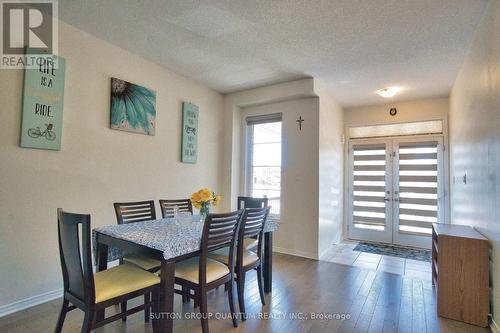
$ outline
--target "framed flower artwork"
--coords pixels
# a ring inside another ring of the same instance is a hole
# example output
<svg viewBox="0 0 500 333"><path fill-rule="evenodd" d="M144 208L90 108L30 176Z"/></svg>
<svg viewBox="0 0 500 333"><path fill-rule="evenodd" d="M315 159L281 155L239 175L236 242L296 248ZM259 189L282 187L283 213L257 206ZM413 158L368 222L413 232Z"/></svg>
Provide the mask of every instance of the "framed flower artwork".
<svg viewBox="0 0 500 333"><path fill-rule="evenodd" d="M155 135L156 119L156 92L150 89L116 78L111 78L111 104L110 127L114 129L149 135Z"/></svg>

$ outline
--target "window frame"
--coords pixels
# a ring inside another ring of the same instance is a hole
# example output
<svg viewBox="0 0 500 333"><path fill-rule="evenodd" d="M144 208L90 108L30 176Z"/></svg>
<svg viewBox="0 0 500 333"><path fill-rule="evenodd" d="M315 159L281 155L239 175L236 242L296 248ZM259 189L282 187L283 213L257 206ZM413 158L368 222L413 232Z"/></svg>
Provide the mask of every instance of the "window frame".
<svg viewBox="0 0 500 333"><path fill-rule="evenodd" d="M281 122L281 127L283 122L281 113L277 113L273 114L269 114L253 116L247 116L245 119L246 139L245 142L245 167L244 174L245 184L244 193L248 196L252 196L253 188L253 150L254 142L253 144L254 132L254 125L270 123ZM281 191L281 185L280 187L280 193ZM281 144L282 146L282 139ZM280 167L281 170L281 164ZM281 192L280 195L281 198Z"/></svg>

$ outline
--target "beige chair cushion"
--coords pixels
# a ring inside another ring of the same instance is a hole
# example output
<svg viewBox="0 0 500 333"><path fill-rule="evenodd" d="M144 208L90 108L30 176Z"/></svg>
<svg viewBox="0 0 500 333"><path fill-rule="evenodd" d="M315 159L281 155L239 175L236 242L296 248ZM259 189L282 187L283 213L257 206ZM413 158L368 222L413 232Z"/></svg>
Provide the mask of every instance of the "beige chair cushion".
<svg viewBox="0 0 500 333"><path fill-rule="evenodd" d="M150 273L130 264L123 264L94 274L96 304L98 303L142 289L160 283L160 279L157 275Z"/></svg>
<svg viewBox="0 0 500 333"><path fill-rule="evenodd" d="M246 238L243 240L244 248L244 249L250 251L255 248L256 248L258 244L258 240L256 239L250 238Z"/></svg>
<svg viewBox="0 0 500 333"><path fill-rule="evenodd" d="M224 263L227 265L229 260L229 247L224 247L224 248L213 251L209 253L209 257L213 259ZM246 266L255 262L259 259L258 258L257 254L251 251L244 251L243 254L243 266ZM236 252L235 254L235 262L236 260Z"/></svg>
<svg viewBox="0 0 500 333"><path fill-rule="evenodd" d="M133 264L145 270L150 270L161 265L160 261L143 256L132 254L128 255L127 255L122 259L125 261Z"/></svg>
<svg viewBox="0 0 500 333"><path fill-rule="evenodd" d="M175 277L179 278L198 284L199 282L199 256L176 263L175 268ZM209 283L225 276L230 273L229 268L225 265L215 260L207 258L207 283Z"/></svg>

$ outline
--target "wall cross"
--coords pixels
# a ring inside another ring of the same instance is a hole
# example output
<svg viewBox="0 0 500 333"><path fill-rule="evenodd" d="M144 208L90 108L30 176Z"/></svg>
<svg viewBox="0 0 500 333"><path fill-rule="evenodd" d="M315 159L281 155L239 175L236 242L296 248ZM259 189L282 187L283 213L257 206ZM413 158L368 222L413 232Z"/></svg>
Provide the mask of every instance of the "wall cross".
<svg viewBox="0 0 500 333"><path fill-rule="evenodd" d="M300 132L302 129L302 122L304 122L304 118L303 120L301 116L296 121L298 124Z"/></svg>

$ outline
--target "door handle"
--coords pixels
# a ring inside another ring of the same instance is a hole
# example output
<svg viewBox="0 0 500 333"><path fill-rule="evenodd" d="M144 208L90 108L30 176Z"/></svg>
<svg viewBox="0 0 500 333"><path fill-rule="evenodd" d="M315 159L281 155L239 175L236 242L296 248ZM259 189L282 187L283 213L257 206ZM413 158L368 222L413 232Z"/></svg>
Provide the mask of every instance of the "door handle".
<svg viewBox="0 0 500 333"><path fill-rule="evenodd" d="M391 198L384 198L384 201L391 201Z"/></svg>

